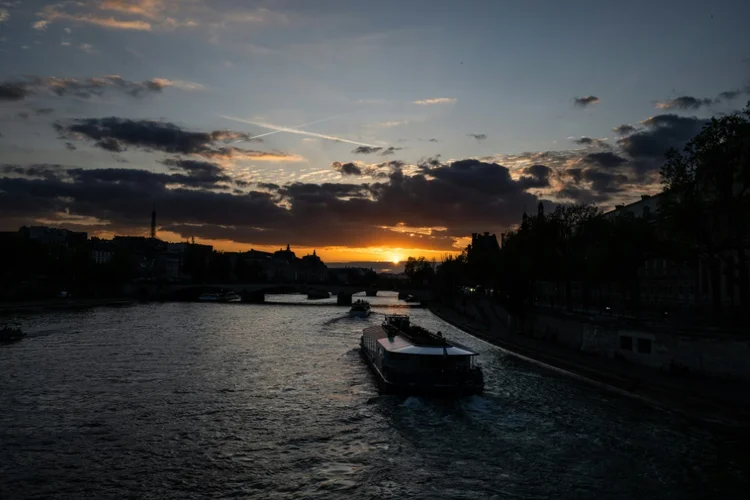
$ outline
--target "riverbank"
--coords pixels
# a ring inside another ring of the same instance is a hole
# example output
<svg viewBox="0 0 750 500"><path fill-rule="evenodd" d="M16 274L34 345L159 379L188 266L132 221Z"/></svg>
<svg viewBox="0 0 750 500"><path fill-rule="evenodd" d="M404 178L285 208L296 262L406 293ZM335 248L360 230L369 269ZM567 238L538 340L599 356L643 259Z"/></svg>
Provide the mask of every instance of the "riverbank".
<svg viewBox="0 0 750 500"><path fill-rule="evenodd" d="M134 299L128 298L57 298L29 301L5 302L0 302L0 314L5 315L19 313L29 313L46 312L52 310L78 309L85 308L107 306L119 306L132 304L138 301Z"/></svg>
<svg viewBox="0 0 750 500"><path fill-rule="evenodd" d="M497 325L493 328L467 317L453 309L432 305L429 310L443 320L515 356L580 379L608 390L637 399L658 407L675 411L701 420L735 425L750 422L750 402L747 397L748 387L738 383L687 376L677 376L646 367L570 349L545 341L498 330Z"/></svg>

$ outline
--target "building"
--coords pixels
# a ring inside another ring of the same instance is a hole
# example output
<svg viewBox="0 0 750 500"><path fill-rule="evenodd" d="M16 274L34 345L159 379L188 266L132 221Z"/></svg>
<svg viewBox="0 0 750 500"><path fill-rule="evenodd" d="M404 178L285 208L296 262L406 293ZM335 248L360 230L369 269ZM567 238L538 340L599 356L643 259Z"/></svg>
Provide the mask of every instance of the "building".
<svg viewBox="0 0 750 500"><path fill-rule="evenodd" d="M88 236L86 232L76 232L58 228L54 228L43 226L24 226L18 230L23 237L41 242L51 248L69 248L87 243Z"/></svg>

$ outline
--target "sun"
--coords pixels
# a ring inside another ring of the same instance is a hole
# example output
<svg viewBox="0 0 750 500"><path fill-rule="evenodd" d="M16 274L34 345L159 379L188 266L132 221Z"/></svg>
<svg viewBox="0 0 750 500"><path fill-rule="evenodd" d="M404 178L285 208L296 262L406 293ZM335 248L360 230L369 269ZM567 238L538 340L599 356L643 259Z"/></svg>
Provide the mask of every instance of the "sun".
<svg viewBox="0 0 750 500"><path fill-rule="evenodd" d="M394 264L399 264L400 260L401 260L399 256L397 255L391 255L391 262Z"/></svg>

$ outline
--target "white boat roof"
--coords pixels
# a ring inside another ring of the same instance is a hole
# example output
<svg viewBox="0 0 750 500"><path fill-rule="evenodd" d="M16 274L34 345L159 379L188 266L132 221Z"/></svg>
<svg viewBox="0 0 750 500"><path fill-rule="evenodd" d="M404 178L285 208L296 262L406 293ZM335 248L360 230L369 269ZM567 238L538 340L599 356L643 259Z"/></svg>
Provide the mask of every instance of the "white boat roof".
<svg viewBox="0 0 750 500"><path fill-rule="evenodd" d="M422 355L449 356L473 356L478 353L456 346L417 346L400 336L397 335L391 338L387 337L378 339L378 342L386 351L404 354Z"/></svg>

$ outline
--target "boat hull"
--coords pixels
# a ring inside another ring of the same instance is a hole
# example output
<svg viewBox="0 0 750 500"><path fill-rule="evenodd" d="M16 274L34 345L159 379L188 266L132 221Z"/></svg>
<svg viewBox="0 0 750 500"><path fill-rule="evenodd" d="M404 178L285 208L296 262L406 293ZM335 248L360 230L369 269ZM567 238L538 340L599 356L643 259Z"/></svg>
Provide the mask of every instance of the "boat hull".
<svg viewBox="0 0 750 500"><path fill-rule="evenodd" d="M364 318L368 317L371 313L371 311L369 310L350 310L349 313L348 313L350 317L355 317Z"/></svg>
<svg viewBox="0 0 750 500"><path fill-rule="evenodd" d="M481 394L484 388L484 384L431 384L407 383L395 383L388 380L381 372L365 348L360 345L360 354L370 369L377 383L380 394L413 395L439 397L455 397Z"/></svg>

